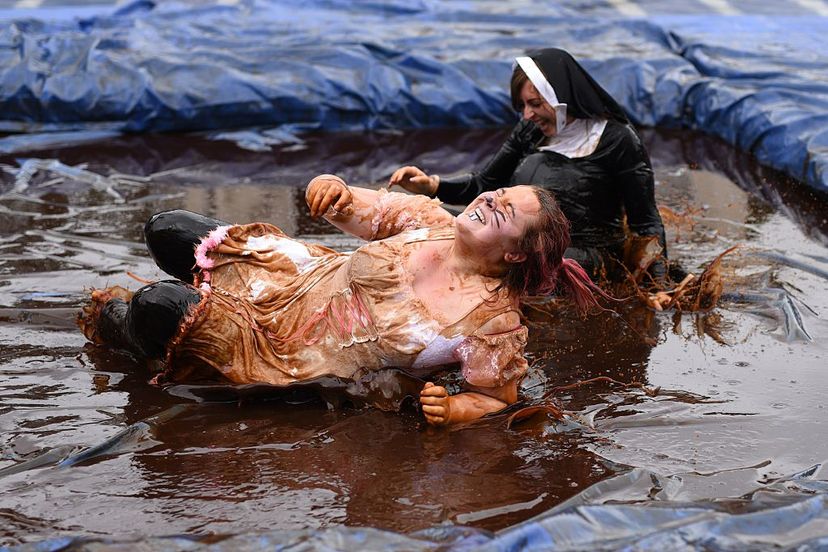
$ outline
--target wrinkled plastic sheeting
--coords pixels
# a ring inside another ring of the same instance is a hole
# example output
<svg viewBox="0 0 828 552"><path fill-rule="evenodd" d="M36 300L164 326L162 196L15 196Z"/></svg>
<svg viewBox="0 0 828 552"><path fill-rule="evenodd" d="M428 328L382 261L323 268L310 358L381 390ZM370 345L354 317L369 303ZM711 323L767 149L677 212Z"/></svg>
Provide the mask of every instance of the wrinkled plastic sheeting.
<svg viewBox="0 0 828 552"><path fill-rule="evenodd" d="M828 35L828 17L697 16L656 17L636 20L578 16L572 7L546 6L540 11L534 2L454 2L433 0L376 2L369 0L241 0L233 6L136 0L108 14L73 20L18 19L0 26L0 131L35 132L78 130L140 131L203 130L290 125L306 129L339 130L504 125L516 121L506 96L513 57L529 48L551 46L567 48L619 100L636 124L686 126L703 129L756 154L759 160L817 188L828 190L828 57L823 37ZM281 138L241 136L246 148L265 149Z"/></svg>
<svg viewBox="0 0 828 552"><path fill-rule="evenodd" d="M801 551L824 550L828 542L828 481L811 479L821 466L817 465L793 476L776 480L739 499L689 502L684 503L657 499L667 489L681 485L681 476L662 476L640 468L595 484L572 498L533 519L503 531L481 550L500 551L529 549L550 550L691 550L720 551L775 548ZM630 503L613 503L622 500Z"/></svg>
<svg viewBox="0 0 828 552"><path fill-rule="evenodd" d="M136 547L164 551L207 550L214 552L242 552L266 549L299 550L456 551L506 552L532 550L581 551L640 550L644 551L689 550L719 551L773 549L806 552L824 550L828 544L828 481L813 479L821 466L817 465L800 473L773 481L740 498L682 503L651 499L659 490L681 482L679 476L664 476L638 468L595 484L565 502L530 520L496 533L455 525L443 525L405 535L374 528L342 527L297 531L283 531L231 536L218 541L211 536L211 544L199 543L199 537L165 537L128 541L61 538L21 547L16 550L56 551L65 549L126 550Z"/></svg>
<svg viewBox="0 0 828 552"><path fill-rule="evenodd" d="M828 540L828 497L823 495L804 499L794 504L758 512L736 515L696 506L656 505L649 507L628 505L581 506L541 521L508 531L482 550L617 550L632 547L636 550L702 550L709 551L740 550L777 547L794 548L799 551L823 550Z"/></svg>
<svg viewBox="0 0 828 552"><path fill-rule="evenodd" d="M717 135L741 149L751 152L763 163L782 170L818 189L828 192L828 51L824 39L828 30L828 17L757 17L743 16L733 18L685 17L659 18L660 23L671 31L674 47L698 71L699 76L683 86L682 92L687 111L682 123Z"/></svg>

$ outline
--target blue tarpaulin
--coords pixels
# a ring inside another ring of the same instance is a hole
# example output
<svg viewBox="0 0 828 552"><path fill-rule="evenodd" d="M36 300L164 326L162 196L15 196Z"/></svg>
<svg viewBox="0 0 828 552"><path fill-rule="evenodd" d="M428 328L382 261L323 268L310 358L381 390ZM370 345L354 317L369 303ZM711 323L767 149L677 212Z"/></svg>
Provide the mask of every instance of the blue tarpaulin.
<svg viewBox="0 0 828 552"><path fill-rule="evenodd" d="M759 160L817 188L828 191L828 50L822 37L828 36L828 18L820 16L685 15L638 18L581 15L573 5L544 7L520 1L501 8L490 2L287 0L280 1L248 0L226 5L138 0L115 9L82 18L54 17L11 19L0 25L0 131L26 133L79 130L180 131L250 127L337 130L507 125L515 121L506 93L513 57L532 47L557 46L570 50L620 102L637 124L697 127L754 153ZM0 150L15 150L15 137L6 138Z"/></svg>
<svg viewBox="0 0 828 552"><path fill-rule="evenodd" d="M735 551L740 550L795 550L799 552L817 552L828 548L828 482L812 478L820 465L800 473L761 486L747 496L728 500L684 503L647 498L668 483L658 474L642 469L636 469L596 484L549 511L527 521L496 533L453 525L440 526L406 535L374 528L340 527L310 530L280 531L210 538L215 543L198 545L199 537L159 537L130 541L63 537L16 548L17 552L49 552L70 549L98 548L120 550L140 547L166 551L207 550L214 552L242 552L266 549L279 550L332 550L514 552L532 550L584 551L634 550L660 552L671 550ZM616 503L623 498L628 503Z"/></svg>
<svg viewBox="0 0 828 552"><path fill-rule="evenodd" d="M824 16L712 15L658 15L636 18L587 13L569 6L539 6L534 2L494 2L328 0L286 1L245 0L217 5L139 0L117 8L86 8L80 18L75 10L33 11L25 18L9 12L0 27L0 132L19 133L0 139L0 154L109 138L123 132L208 130L265 148L274 143L291 143L294 131L496 126L513 123L517 116L509 107L507 87L513 58L528 48L555 46L570 50L625 108L636 124L696 128L720 137L814 187L828 192L828 20ZM407 535L372 528L345 527L229 536L201 544L196 537L150 538L140 542L159 549L186 550L203 544L205 549L239 551L266 548L305 548L403 550L661 550L684 549L725 550L778 547L802 550L828 550L828 482L815 478L816 469L764 485L746 497L679 503L664 490L682 482L638 469L601 482L538 517L496 533L451 525ZM95 541L67 537L19 547L30 550L58 550ZM104 181L89 173L86 180L111 192ZM109 541L113 546L130 549L130 543ZM22 168L47 162L34 159Z"/></svg>

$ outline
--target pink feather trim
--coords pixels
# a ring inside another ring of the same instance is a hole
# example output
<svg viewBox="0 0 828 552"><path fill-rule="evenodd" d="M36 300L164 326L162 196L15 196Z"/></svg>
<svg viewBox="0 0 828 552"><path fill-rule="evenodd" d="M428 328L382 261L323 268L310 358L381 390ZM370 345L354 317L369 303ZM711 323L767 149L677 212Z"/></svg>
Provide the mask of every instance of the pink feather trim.
<svg viewBox="0 0 828 552"><path fill-rule="evenodd" d="M203 238L195 250L195 256L196 266L204 270L208 270L214 267L214 261L206 256L207 254L218 246L225 238L231 226L219 226L210 232L207 237ZM210 281L209 277L204 280Z"/></svg>
<svg viewBox="0 0 828 552"><path fill-rule="evenodd" d="M195 266L201 269L201 280L200 289L205 292L210 292L211 269L215 266L215 261L206 255L221 244L227 235L230 226L220 226L211 231L199 244L195 250Z"/></svg>

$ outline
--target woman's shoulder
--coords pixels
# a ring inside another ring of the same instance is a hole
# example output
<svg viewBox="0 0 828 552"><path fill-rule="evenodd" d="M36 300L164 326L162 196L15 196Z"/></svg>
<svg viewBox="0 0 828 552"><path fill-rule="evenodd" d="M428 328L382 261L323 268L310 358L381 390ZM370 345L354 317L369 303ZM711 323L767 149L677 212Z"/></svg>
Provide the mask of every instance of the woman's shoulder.
<svg viewBox="0 0 828 552"><path fill-rule="evenodd" d="M478 337L510 334L524 327L521 322L519 310L520 308L518 300L506 289L502 287L497 289L481 300L454 324L458 327L462 326L464 334L478 336ZM482 289L491 290L491 282L481 284Z"/></svg>
<svg viewBox="0 0 828 552"><path fill-rule="evenodd" d="M509 334L524 334L525 328L521 323L518 311L510 309L499 313L488 320L476 329L475 334L481 336L501 336Z"/></svg>
<svg viewBox="0 0 828 552"><path fill-rule="evenodd" d="M403 255L405 251L424 243L439 240L454 240L454 226L452 224L408 229L383 239L370 241L364 243L354 252L365 255L387 257L391 260L397 260Z"/></svg>
<svg viewBox="0 0 828 552"><path fill-rule="evenodd" d="M405 230L396 235L381 241L385 242L409 244L435 240L445 240L454 238L454 225L452 220L450 223Z"/></svg>
<svg viewBox="0 0 828 552"><path fill-rule="evenodd" d="M626 160L636 159L642 155L644 148L639 135L634 126L629 123L623 123L610 119L607 123L596 150L591 157L597 161L604 160L614 164Z"/></svg>
<svg viewBox="0 0 828 552"><path fill-rule="evenodd" d="M614 145L623 144L634 145L640 143L640 138L637 131L631 123L624 123L614 120L608 120L599 143L599 149Z"/></svg>

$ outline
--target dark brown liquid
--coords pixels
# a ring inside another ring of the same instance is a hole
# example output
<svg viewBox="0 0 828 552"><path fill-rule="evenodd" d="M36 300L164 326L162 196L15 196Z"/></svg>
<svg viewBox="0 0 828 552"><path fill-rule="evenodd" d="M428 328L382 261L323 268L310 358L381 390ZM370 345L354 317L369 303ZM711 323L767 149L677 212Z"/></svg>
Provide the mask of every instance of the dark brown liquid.
<svg viewBox="0 0 828 552"><path fill-rule="evenodd" d="M657 493L647 486L612 497L620 501L739 497L771 478L797 471L828 459L824 427L828 395L825 379L828 297L827 200L712 139L691 133L644 132L656 168L658 200L678 212L696 212L683 227L668 227L670 254L692 272L736 242L745 246L730 260L723 304L707 314L656 314L633 303L623 303L619 315L600 313L581 319L564 309L529 308L531 368L521 393L530 404L554 387L602 375L663 389L656 397L600 382L560 393L558 399L574 420L565 426L534 418L507 431L505 415L452 431L428 428L412 408L396 413L346 404L330 411L315 393L286 396L219 392L201 404L148 384L149 371L127 356L88 345L72 321L89 287L142 285L126 273L149 279L163 278L140 243L143 223L154 211L182 207L234 222L266 220L291 234L346 250L359 243L306 216L301 188L315 173L336 172L357 186L381 183L398 165L413 164L443 174L482 164L503 139L499 131L426 131L396 135L323 135L306 137L305 149L290 148L266 154L241 151L231 144L181 136L129 137L94 146L30 153L29 157L52 158L102 174L156 175L149 181L115 182L114 188L126 201L118 204L106 189L39 171L22 193L0 196L0 372L0 544L12 544L61 535L120 535L221 534L348 525L411 531L446 522L496 530L535 516L627 466L644 467L679 482ZM63 469L55 463L75 451L103 443L131 425L149 419L109 448ZM150 419L177 404L192 405L168 419ZM13 177L3 175L3 191L13 188Z"/></svg>

